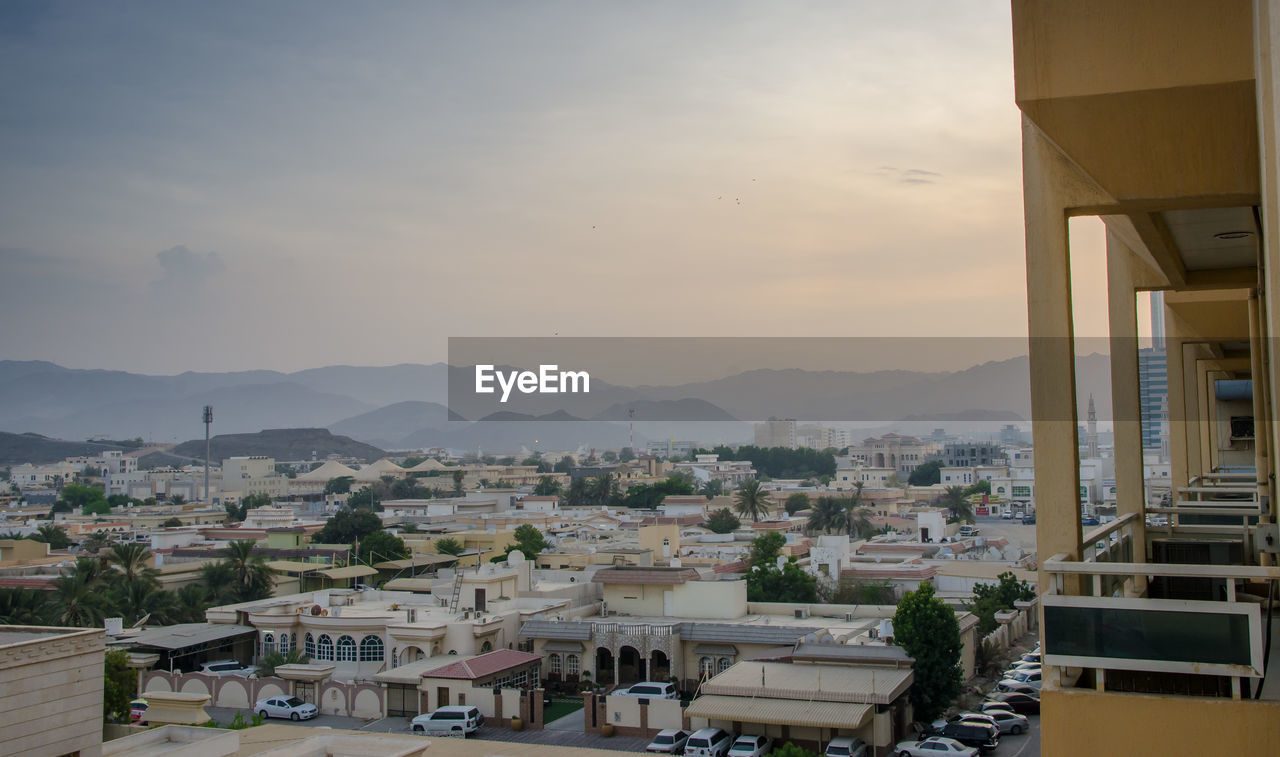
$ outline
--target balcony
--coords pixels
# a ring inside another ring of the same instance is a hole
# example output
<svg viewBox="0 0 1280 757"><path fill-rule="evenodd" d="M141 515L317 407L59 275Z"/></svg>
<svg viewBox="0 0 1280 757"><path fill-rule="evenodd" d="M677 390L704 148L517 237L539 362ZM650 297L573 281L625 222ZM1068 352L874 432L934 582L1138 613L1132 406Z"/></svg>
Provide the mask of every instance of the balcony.
<svg viewBox="0 0 1280 757"><path fill-rule="evenodd" d="M1268 564L1276 540L1270 526L1257 524L1264 507L1251 473L1217 473L1203 476L1178 489L1175 503L1146 508L1143 517L1134 512L1084 533L1083 560L1057 554L1042 565L1049 579L1043 599L1046 673L1055 688L1091 688L1099 691L1280 700L1280 685L1267 676L1270 639L1277 632L1270 620L1280 568ZM1135 541L1145 529L1145 544Z"/></svg>

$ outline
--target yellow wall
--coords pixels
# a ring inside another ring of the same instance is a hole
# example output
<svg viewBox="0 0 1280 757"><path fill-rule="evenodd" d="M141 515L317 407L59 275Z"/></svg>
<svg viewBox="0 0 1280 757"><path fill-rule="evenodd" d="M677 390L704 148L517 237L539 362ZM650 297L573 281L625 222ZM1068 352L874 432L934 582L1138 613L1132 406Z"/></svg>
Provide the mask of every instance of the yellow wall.
<svg viewBox="0 0 1280 757"><path fill-rule="evenodd" d="M651 550L653 557L654 564L661 565L669 564L669 559L679 557L680 537L680 527L674 524L664 524L664 525L642 526L638 532L640 548ZM664 555L663 546L664 539L669 541L668 553Z"/></svg>
<svg viewBox="0 0 1280 757"><path fill-rule="evenodd" d="M1065 757L1085 754L1180 755L1258 755L1272 753L1280 739L1280 702L1105 693L1082 689L1044 691L1042 696L1041 747L1043 757Z"/></svg>

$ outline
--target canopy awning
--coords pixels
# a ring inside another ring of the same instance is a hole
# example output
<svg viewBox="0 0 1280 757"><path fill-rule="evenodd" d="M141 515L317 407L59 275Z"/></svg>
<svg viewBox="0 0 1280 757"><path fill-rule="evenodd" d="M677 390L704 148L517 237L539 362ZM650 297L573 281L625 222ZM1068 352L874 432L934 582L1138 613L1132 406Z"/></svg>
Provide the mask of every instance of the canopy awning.
<svg viewBox="0 0 1280 757"><path fill-rule="evenodd" d="M266 563L267 567L274 571L282 573L303 573L325 569L325 564L321 563L312 563L297 561L281 561L270 561Z"/></svg>
<svg viewBox="0 0 1280 757"><path fill-rule="evenodd" d="M853 729L861 728L870 717L874 705L866 704L786 699L737 697L714 695L705 695L691 702L685 711L688 716L751 723Z"/></svg>
<svg viewBox="0 0 1280 757"><path fill-rule="evenodd" d="M735 646L728 644L703 643L696 646L693 650L695 654L706 655L718 655L736 656L738 652Z"/></svg>
<svg viewBox="0 0 1280 757"><path fill-rule="evenodd" d="M371 567L362 565L350 566L319 571L319 574L335 580L362 577L376 574L377 570Z"/></svg>
<svg viewBox="0 0 1280 757"><path fill-rule="evenodd" d="M418 567L442 564L456 561L459 557L443 554L419 554L409 558L380 562L373 566L380 570L400 570Z"/></svg>
<svg viewBox="0 0 1280 757"><path fill-rule="evenodd" d="M113 645L124 646L130 645L172 651L202 645L257 633L256 629L251 626L232 624L204 623L191 623L164 627L150 628L113 641Z"/></svg>
<svg viewBox="0 0 1280 757"><path fill-rule="evenodd" d="M584 651L584 646L582 642L565 640L550 640L545 643L542 648L544 652L557 652L580 653Z"/></svg>
<svg viewBox="0 0 1280 757"><path fill-rule="evenodd" d="M385 583L382 588L391 591L405 591L421 593L428 593L432 591L436 579L428 578L407 578L401 578L393 579Z"/></svg>

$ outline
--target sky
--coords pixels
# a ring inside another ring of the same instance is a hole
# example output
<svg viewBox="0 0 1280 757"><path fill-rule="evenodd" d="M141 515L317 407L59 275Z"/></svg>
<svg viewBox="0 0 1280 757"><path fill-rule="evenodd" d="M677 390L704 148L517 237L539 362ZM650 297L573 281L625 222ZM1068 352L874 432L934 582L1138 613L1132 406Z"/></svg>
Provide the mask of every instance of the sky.
<svg viewBox="0 0 1280 757"><path fill-rule="evenodd" d="M1027 332L1018 114L1014 101L1008 0L961 2L471 2L73 3L8 0L0 5L0 359L47 359L64 365L157 373L435 362L455 336L1018 336ZM1075 306L1078 332L1106 334L1099 232L1081 233Z"/></svg>

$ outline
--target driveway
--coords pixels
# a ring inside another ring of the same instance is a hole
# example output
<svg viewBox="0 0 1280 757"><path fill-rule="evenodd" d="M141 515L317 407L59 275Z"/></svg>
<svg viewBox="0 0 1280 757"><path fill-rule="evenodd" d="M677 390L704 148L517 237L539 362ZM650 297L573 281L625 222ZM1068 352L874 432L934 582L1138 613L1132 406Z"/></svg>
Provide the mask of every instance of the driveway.
<svg viewBox="0 0 1280 757"><path fill-rule="evenodd" d="M470 740L540 744L567 747L578 747L630 752L643 752L650 740L617 736L608 738L595 734L585 733L582 728L583 719L580 709L577 714L577 726L573 729L563 728L515 731L505 728L485 725ZM410 733L409 720L397 717L383 719L371 722L360 728L368 732L395 733ZM571 714L556 721L555 726L564 723L575 716Z"/></svg>
<svg viewBox="0 0 1280 757"><path fill-rule="evenodd" d="M283 723L307 727L324 727L347 730L359 730L371 721L364 719L321 714L313 719L295 722L290 720L269 718L264 723ZM228 726L239 712L247 722L252 719L254 713L249 709L206 707L205 710L215 722L223 726Z"/></svg>

